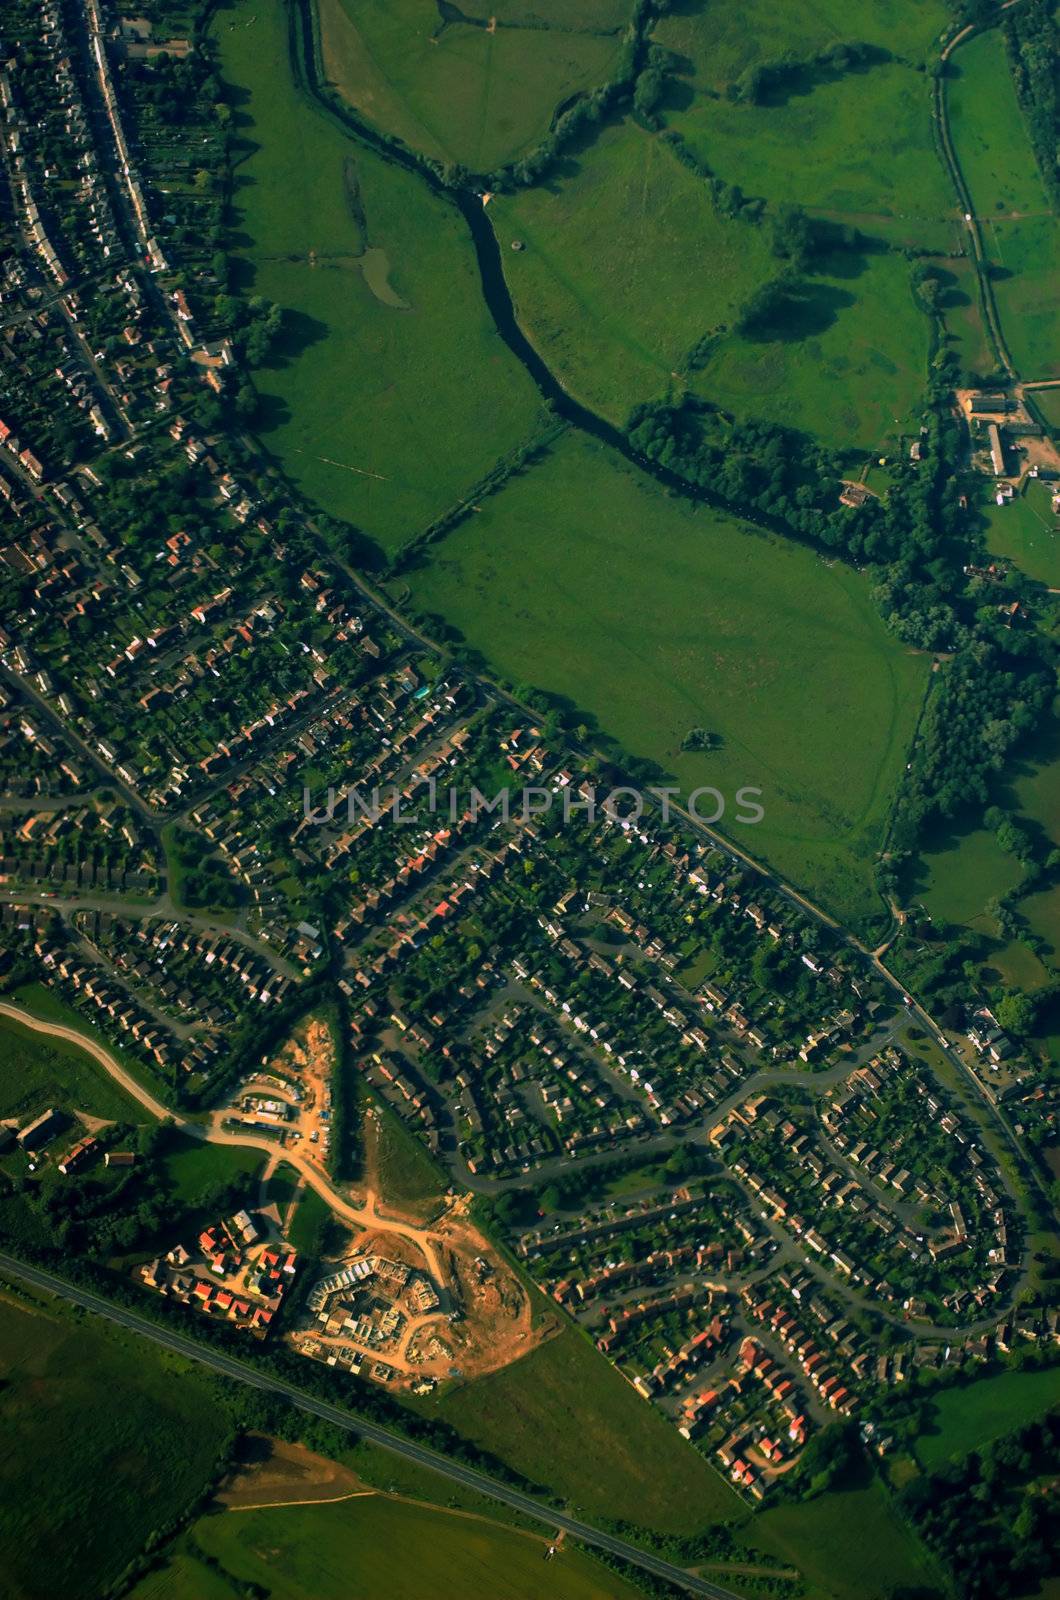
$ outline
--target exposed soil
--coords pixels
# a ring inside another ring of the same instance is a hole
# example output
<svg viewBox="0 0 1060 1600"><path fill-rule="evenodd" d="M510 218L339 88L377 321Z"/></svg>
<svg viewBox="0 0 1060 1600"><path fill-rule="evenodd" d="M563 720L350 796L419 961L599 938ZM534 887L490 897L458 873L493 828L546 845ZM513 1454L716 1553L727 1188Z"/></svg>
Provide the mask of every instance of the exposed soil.
<svg viewBox="0 0 1060 1600"><path fill-rule="evenodd" d="M299 1445L257 1434L249 1434L244 1441L243 1451L245 1458L215 1498L228 1509L248 1509L252 1507L335 1500L354 1494L373 1492L349 1469Z"/></svg>

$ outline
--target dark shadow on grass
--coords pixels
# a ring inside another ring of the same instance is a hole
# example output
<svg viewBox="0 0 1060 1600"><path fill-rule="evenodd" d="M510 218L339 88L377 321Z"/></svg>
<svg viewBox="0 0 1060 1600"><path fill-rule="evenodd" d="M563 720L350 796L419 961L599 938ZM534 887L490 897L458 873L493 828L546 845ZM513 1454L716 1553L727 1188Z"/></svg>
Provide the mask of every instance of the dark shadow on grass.
<svg viewBox="0 0 1060 1600"><path fill-rule="evenodd" d="M856 303L854 295L831 284L805 281L791 287L776 310L741 336L750 344L795 343L822 334L835 323L840 312Z"/></svg>

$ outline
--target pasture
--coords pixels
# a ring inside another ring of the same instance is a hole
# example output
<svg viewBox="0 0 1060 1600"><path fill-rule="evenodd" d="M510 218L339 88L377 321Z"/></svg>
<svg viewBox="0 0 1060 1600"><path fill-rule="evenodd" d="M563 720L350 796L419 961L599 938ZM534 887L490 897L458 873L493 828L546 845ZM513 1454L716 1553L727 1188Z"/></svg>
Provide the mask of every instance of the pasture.
<svg viewBox="0 0 1060 1600"><path fill-rule="evenodd" d="M943 1391L931 1400L931 1429L920 1434L915 1443L916 1454L925 1470L933 1470L949 1459L961 1457L1041 1416L1050 1408L1060 1404L1060 1370L1052 1368L1038 1371L1011 1371Z"/></svg>
<svg viewBox="0 0 1060 1600"><path fill-rule="evenodd" d="M435 0L318 0L321 51L327 78L346 100L377 127L436 160L461 164L478 173L488 173L534 148L548 130L557 107L608 79L615 68L631 7L627 0L607 0L528 7L511 0L489 5L490 22L460 13L442 22Z"/></svg>
<svg viewBox="0 0 1060 1600"><path fill-rule="evenodd" d="M627 121L605 127L593 143L563 162L560 181L492 200L489 209L519 322L560 380L575 396L620 425L636 401L651 397L676 379L739 413L760 416L806 429L838 445L875 446L906 417L924 387L928 324L914 304L905 259L876 253L841 252L826 258L808 284L783 336L749 340L728 332L747 297L780 268L771 251L768 225L728 219L716 211L705 183L681 164L665 142ZM702 370L693 370L688 353L708 334L717 340Z"/></svg>
<svg viewBox="0 0 1060 1600"><path fill-rule="evenodd" d="M986 542L991 554L1007 557L1027 576L1051 587L1060 587L1060 518L1050 510L1052 486L1043 480L1028 480L1023 491L1012 503L998 507L989 497L983 511L987 523Z"/></svg>
<svg viewBox="0 0 1060 1600"><path fill-rule="evenodd" d="M1015 857L1002 851L993 833L980 827L946 838L922 852L921 861L928 875L925 887L914 894L933 918L941 922L964 925L992 937L997 934L996 924L985 911L989 900L1003 896L1021 880L1022 870Z"/></svg>
<svg viewBox="0 0 1060 1600"><path fill-rule="evenodd" d="M51 1105L70 1111L77 1111L111 1120L142 1121L146 1115L137 1101L110 1078L101 1065L75 1045L34 1032L7 1017L0 1017L0 1117L22 1117Z"/></svg>
<svg viewBox="0 0 1060 1600"><path fill-rule="evenodd" d="M764 1511L754 1524L755 1536L800 1568L813 1594L833 1600L863 1600L866 1592L866 1561L871 1560L870 1592L875 1595L908 1594L937 1594L942 1587L933 1560L913 1532L894 1510L880 1481L873 1476L864 1486L826 1493L808 1502L780 1505Z"/></svg>
<svg viewBox="0 0 1060 1600"><path fill-rule="evenodd" d="M192 1364L98 1321L80 1324L63 1313L38 1313L5 1298L0 1304L0 1415L6 1444L0 1469L0 1537L3 1543L3 1593L25 1600L50 1600L59 1593L71 1600L98 1600L150 1537L188 1509L206 1486L227 1443L228 1425L207 1378Z"/></svg>
<svg viewBox="0 0 1060 1600"><path fill-rule="evenodd" d="M951 59L947 95L952 138L960 166L977 214L984 222L1014 213L1038 215L1050 208L1028 139L999 30L991 28L957 48Z"/></svg>
<svg viewBox="0 0 1060 1600"><path fill-rule="evenodd" d="M436 1415L589 1518L623 1519L659 1533L694 1534L713 1522L745 1522L746 1508L725 1480L676 1431L655 1408L647 1405L579 1330L568 1327L507 1368L463 1386L448 1386L443 1394L416 1404Z"/></svg>
<svg viewBox="0 0 1060 1600"><path fill-rule="evenodd" d="M235 96L242 158L236 168L233 239L240 286L285 308L280 346L254 378L263 402L258 430L291 479L323 510L352 523L389 552L453 504L506 453L536 433L542 417L536 390L498 337L482 296L472 247L461 215L417 178L358 144L297 90L290 68L285 8L242 5L218 12L213 26L224 78Z"/></svg>
<svg viewBox="0 0 1060 1600"><path fill-rule="evenodd" d="M417 609L443 615L509 681L534 683L590 715L625 750L672 773L686 794L698 785L714 785L728 797L728 812L718 826L848 922L869 921L880 912L870 872L927 680L927 659L902 648L884 631L861 575L712 510L665 494L648 478L601 446L569 436L528 473L513 479L407 575ZM732 821L736 792L743 784L762 788L763 822L742 827ZM681 752L686 732L699 725L720 734L721 748L710 754Z"/></svg>
<svg viewBox="0 0 1060 1600"><path fill-rule="evenodd" d="M1018 372L1027 379L1052 378L1060 372L1060 304L1056 292L1056 263L1060 256L1060 219L1048 216L1036 216L1015 220L999 219L986 225L984 232L991 261L994 293L1006 340Z"/></svg>
<svg viewBox="0 0 1060 1600"><path fill-rule="evenodd" d="M230 1596L238 1585L256 1584L274 1600L346 1600L352 1596L384 1596L391 1600L496 1600L537 1600L545 1590L556 1600L635 1600L638 1593L581 1551L563 1548L544 1569L547 1538L540 1533L519 1531L482 1517L415 1502L399 1501L368 1492L331 1505L297 1505L228 1513L199 1520L169 1566L145 1579L133 1592L134 1600L213 1600L212 1581L225 1580L216 1594Z"/></svg>

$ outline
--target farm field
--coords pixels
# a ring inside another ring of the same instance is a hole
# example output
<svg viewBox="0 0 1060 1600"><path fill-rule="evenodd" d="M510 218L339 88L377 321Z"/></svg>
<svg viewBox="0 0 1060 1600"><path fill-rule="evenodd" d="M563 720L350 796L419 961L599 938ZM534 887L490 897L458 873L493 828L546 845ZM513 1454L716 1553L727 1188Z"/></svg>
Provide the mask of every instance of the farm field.
<svg viewBox="0 0 1060 1600"><path fill-rule="evenodd" d="M290 70L285 9L244 5L219 13L214 26L223 76L240 98L238 117L245 153L236 170L234 246L242 289L268 297L286 311L280 349L255 376L263 407L258 430L291 478L323 510L351 522L389 552L451 505L506 452L534 435L542 421L537 391L498 337L482 298L473 251L458 210L433 196L422 181L357 144L296 89Z"/></svg>
<svg viewBox="0 0 1060 1600"><path fill-rule="evenodd" d="M935 1594L941 1589L940 1576L926 1550L892 1507L882 1486L874 1476L865 1486L825 1493L810 1501L767 1509L755 1522L755 1535L801 1569L813 1595L833 1600L862 1600L866 1593L866 1559L871 1554L871 1592L882 1596L900 1592Z"/></svg>
<svg viewBox="0 0 1060 1600"><path fill-rule="evenodd" d="M477 173L488 173L533 148L545 136L558 105L606 80L615 68L631 11L630 0L598 0L570 5L524 5L518 0L502 0L488 9L493 25L461 15L442 21L435 0L319 0L320 45L326 76L343 97L377 127L434 159L462 164Z"/></svg>
<svg viewBox="0 0 1060 1600"><path fill-rule="evenodd" d="M1003 331L1017 369L1027 378L1052 377L1060 366L1060 315L1055 296L1055 264L1060 248L1060 222L1052 214L1016 97L1000 33L995 29L980 34L954 53L954 77L947 90L952 135L958 159L980 223L985 248L992 267L993 287Z"/></svg>
<svg viewBox="0 0 1060 1600"><path fill-rule="evenodd" d="M1060 519L1051 510L1051 486L1041 480L1028 480L1021 495L1010 504L998 507L989 499L983 509L987 524L986 543L992 554L1007 557L1028 576L1051 587L1060 587Z"/></svg>
<svg viewBox="0 0 1060 1600"><path fill-rule="evenodd" d="M863 41L916 60L928 58L950 15L940 0L816 0L812 7L797 8L772 5L768 0L725 0L709 8L692 5L677 6L658 22L652 37L695 64L698 86L720 88L760 61L774 60L790 50L800 57L836 43L853 40Z"/></svg>
<svg viewBox="0 0 1060 1600"><path fill-rule="evenodd" d="M143 1108L105 1073L104 1069L81 1049L62 1040L38 1034L8 1018L0 1016L0 1117L20 1117L51 1105L113 1120L143 1121Z"/></svg>
<svg viewBox="0 0 1060 1600"><path fill-rule="evenodd" d="M634 403L655 395L676 377L723 405L807 429L841 445L873 446L907 413L922 389L927 349L927 321L912 302L908 263L899 257L847 252L830 257L808 284L798 337L755 341L724 335L745 299L777 270L767 227L722 217L714 208L706 185L680 163L667 144L628 121L603 128L593 143L569 159L563 182L493 199L489 209L519 322L558 377L576 397L621 425ZM721 339L702 372L690 373L687 355L707 334Z"/></svg>
<svg viewBox="0 0 1060 1600"><path fill-rule="evenodd" d="M432 1415L440 1416L482 1447L493 1452L533 1482L561 1497L584 1516L626 1520L661 1533L693 1534L712 1522L746 1522L746 1508L728 1484L653 1408L649 1407L578 1329L567 1328L506 1369L417 1404Z"/></svg>
<svg viewBox="0 0 1060 1600"><path fill-rule="evenodd" d="M513 682L533 682L589 713L624 749L672 773L686 794L700 783L717 787L730 800L727 827L737 841L850 921L872 919L879 911L869 871L926 684L927 660L899 647L883 630L863 579L839 563L828 565L804 548L762 534L731 517L660 493L655 484L601 446L567 437L529 473L511 482L431 552L428 563L408 574L416 607L453 621L469 643ZM752 827L731 823L737 791L743 785L761 787L765 819ZM696 725L720 733L723 747L709 755L681 753L682 739Z"/></svg>
<svg viewBox="0 0 1060 1600"><path fill-rule="evenodd" d="M132 1600L214 1600L209 1581L225 1578L217 1597L232 1595L236 1584L257 1584L275 1600L345 1600L351 1596L387 1596L389 1600L480 1600L537 1600L543 1592L543 1560L547 1542L540 1534L520 1532L483 1518L366 1493L332 1505L282 1507L212 1516L198 1521L176 1560L135 1587ZM547 1591L556 1600L634 1600L638 1593L581 1551L563 1549L547 1566ZM220 1571L196 1556L196 1545Z"/></svg>
<svg viewBox="0 0 1060 1600"><path fill-rule="evenodd" d="M968 926L981 933L997 936L996 925L986 912L987 902L1004 895L1021 880L1022 870L1016 858L1002 851L993 834L985 829L980 828L965 832L933 849L924 850L921 861L928 874L926 885L914 894L935 920Z"/></svg>
<svg viewBox="0 0 1060 1600"><path fill-rule="evenodd" d="M951 259L945 263L942 294L939 303L943 312L947 332L951 337L963 371L984 375L993 372L997 364L985 327L978 295L978 280L972 261Z"/></svg>
<svg viewBox="0 0 1060 1600"><path fill-rule="evenodd" d="M1053 1368L1039 1371L1008 1372L940 1393L932 1401L933 1415L931 1431L920 1434L914 1447L924 1469L932 1470L948 1459L961 1457L1041 1416L1044 1411L1060 1403L1060 1370Z"/></svg>
<svg viewBox="0 0 1060 1600"><path fill-rule="evenodd" d="M0 1472L0 1537L4 1546L0 1594L20 1600L50 1600L59 1593L73 1600L97 1600L151 1535L188 1509L205 1487L227 1443L228 1425L210 1384L194 1365L99 1323L80 1324L64 1315L40 1314L0 1299L0 1416L6 1445Z"/></svg>
<svg viewBox="0 0 1060 1600"><path fill-rule="evenodd" d="M1044 417L1047 425L1054 431L1054 435L1060 433L1060 387L1050 389L1033 391L1032 396L1034 404Z"/></svg>

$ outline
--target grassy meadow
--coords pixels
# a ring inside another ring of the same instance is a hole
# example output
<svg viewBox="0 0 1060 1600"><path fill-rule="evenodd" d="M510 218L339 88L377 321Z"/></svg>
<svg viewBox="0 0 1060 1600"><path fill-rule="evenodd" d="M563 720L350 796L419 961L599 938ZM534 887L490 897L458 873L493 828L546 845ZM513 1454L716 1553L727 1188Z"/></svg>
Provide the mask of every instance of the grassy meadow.
<svg viewBox="0 0 1060 1600"><path fill-rule="evenodd" d="M869 873L926 683L927 659L902 648L885 633L860 575L713 510L662 494L652 481L599 445L568 436L532 471L511 481L407 575L417 607L449 619L490 663L513 682L530 682L574 702L630 753L656 762L688 791L700 784L716 786L729 797L729 821L719 821L737 841L851 922L879 912ZM761 787L765 819L752 827L731 823L736 791L743 785ZM724 742L713 754L681 753L682 739L696 725L718 732Z"/></svg>
<svg viewBox="0 0 1060 1600"><path fill-rule="evenodd" d="M1 1595L22 1600L98 1600L151 1536L189 1508L207 1484L227 1440L227 1424L207 1379L194 1365L98 1321L82 1324L64 1312L42 1312L7 1298L0 1300L0 1415L5 1443L0 1478Z"/></svg>
<svg viewBox="0 0 1060 1600"><path fill-rule="evenodd" d="M593 1347L583 1332L570 1327L507 1368L465 1386L447 1387L442 1395L417 1403L430 1413L441 1417L485 1449L492 1451L536 1484L560 1497L589 1518L623 1519L661 1533L693 1534L712 1522L744 1522L748 1513L733 1489Z"/></svg>
<svg viewBox="0 0 1060 1600"><path fill-rule="evenodd" d="M1060 519L1051 509L1052 486L1043 480L1027 480L1022 493L1012 503L999 507L991 500L983 507L987 524L986 541L991 554L1006 557L1028 576L1050 587L1060 587Z"/></svg>
<svg viewBox="0 0 1060 1600"><path fill-rule="evenodd" d="M399 1212L426 1217L435 1213L447 1187L447 1178L431 1157L415 1133L381 1100L372 1098L370 1117L366 1111L363 1136L366 1154L366 1166L384 1206Z"/></svg>
<svg viewBox="0 0 1060 1600"><path fill-rule="evenodd" d="M286 9L242 4L218 12L214 25L223 76L234 97L242 155L236 170L232 247L242 288L280 304L286 312L280 350L254 378L263 402L259 433L295 483L322 509L351 522L389 552L454 503L509 450L536 434L542 418L537 391L501 341L481 297L477 268L465 225L454 207L433 196L422 181L358 144L297 90L289 66Z"/></svg>
<svg viewBox="0 0 1060 1600"><path fill-rule="evenodd" d="M8 1018L0 1016L0 1117L23 1117L50 1106L113 1120L142 1121L145 1114L138 1102L109 1077L101 1065L75 1045L37 1033Z"/></svg>
<svg viewBox="0 0 1060 1600"><path fill-rule="evenodd" d="M930 1430L918 1436L915 1447L917 1457L926 1470L934 1470L949 1458L958 1458L1042 1416L1044 1412L1060 1403L1060 1369L1048 1368L1040 1371L1007 1372L942 1392L932 1400L932 1422Z"/></svg>
<svg viewBox="0 0 1060 1600"><path fill-rule="evenodd" d="M816 1600L863 1600L867 1592L879 1597L899 1594L936 1596L941 1590L940 1576L925 1548L894 1509L880 1481L874 1477L861 1486L823 1494L808 1502L780 1505L764 1511L754 1524L755 1538L791 1561L800 1569ZM866 1562L871 1562L871 1578L866 1571Z"/></svg>
<svg viewBox="0 0 1060 1600"><path fill-rule="evenodd" d="M652 396L676 379L733 409L806 429L840 445L874 446L908 413L922 389L927 351L927 323L911 298L908 264L898 256L846 253L829 257L808 283L800 316L784 339L753 340L725 334L749 294L779 270L766 227L719 215L704 183L681 164L665 143L628 120L606 126L592 143L563 162L561 181L492 200L489 210L520 324L571 393L621 425L635 402ZM704 369L690 370L688 352L709 333L720 339Z"/></svg>
<svg viewBox="0 0 1060 1600"><path fill-rule="evenodd" d="M579 1550L564 1549L544 1568L547 1539L542 1534L517 1531L481 1517L414 1502L394 1500L368 1492L331 1505L295 1505L226 1513L200 1519L172 1561L136 1586L131 1600L223 1600L237 1592L236 1585L253 1584L276 1600L346 1600L350 1597L386 1596L390 1600L506 1600L537 1600L545 1591L556 1600L635 1600L639 1593Z"/></svg>
<svg viewBox="0 0 1060 1600"><path fill-rule="evenodd" d="M1060 257L1060 219L1044 215L1015 220L998 219L984 225L984 236L991 261L994 293L1011 356L1019 372L1028 379L1052 378L1060 371L1060 299L1056 291L1056 264Z"/></svg>
<svg viewBox="0 0 1060 1600"><path fill-rule="evenodd" d="M377 127L430 157L487 173L531 150L546 133L558 105L606 80L614 69L631 9L630 0L580 0L576 3L526 6L515 0L490 1L489 14L495 25L458 17L442 22L434 0L318 0L321 48L326 77L344 98Z"/></svg>

